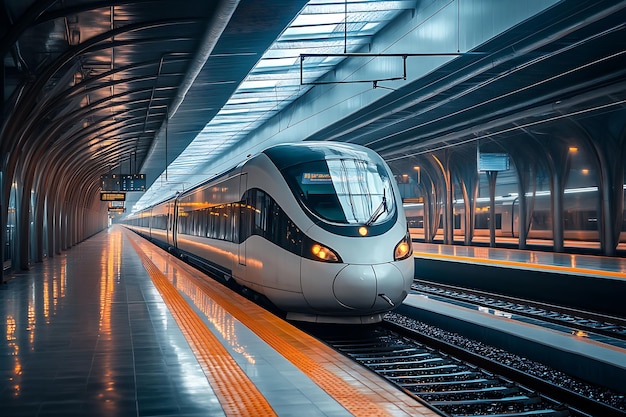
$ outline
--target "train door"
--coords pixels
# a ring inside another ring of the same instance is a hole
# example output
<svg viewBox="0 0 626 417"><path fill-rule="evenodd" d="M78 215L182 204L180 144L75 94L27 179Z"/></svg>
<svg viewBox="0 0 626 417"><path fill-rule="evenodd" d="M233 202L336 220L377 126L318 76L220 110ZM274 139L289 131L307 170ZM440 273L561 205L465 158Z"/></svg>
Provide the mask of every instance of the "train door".
<svg viewBox="0 0 626 417"><path fill-rule="evenodd" d="M175 202L177 200L172 200L167 203L167 225L166 236L168 245L175 246L175 239L174 235L175 231L175 226L177 219L177 212L175 211L176 207Z"/></svg>
<svg viewBox="0 0 626 417"><path fill-rule="evenodd" d="M240 266L246 266L246 240L249 235L250 219L248 207L250 202L242 201L240 205L239 224L240 229L238 234L240 242L238 246L238 262ZM247 186L247 173L242 173L240 177L240 195L246 194Z"/></svg>
<svg viewBox="0 0 626 417"><path fill-rule="evenodd" d="M173 222L172 229L171 234L172 232L172 245L177 248L177 241L178 219L179 214L178 209L178 201L176 198L172 203L172 211L173 215L172 216Z"/></svg>

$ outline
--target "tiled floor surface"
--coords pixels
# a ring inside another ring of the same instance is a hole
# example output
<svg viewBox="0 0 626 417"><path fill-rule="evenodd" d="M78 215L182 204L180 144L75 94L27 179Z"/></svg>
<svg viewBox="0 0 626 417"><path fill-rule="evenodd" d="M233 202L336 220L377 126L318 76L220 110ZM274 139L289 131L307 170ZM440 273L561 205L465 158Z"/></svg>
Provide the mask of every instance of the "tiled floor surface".
<svg viewBox="0 0 626 417"><path fill-rule="evenodd" d="M224 415L222 409L187 343L146 273L139 259L126 249L129 244L120 232L107 231L76 246L66 253L36 265L29 271L22 272L0 287L0 336L0 415L13 417L24 416L217 416Z"/></svg>
<svg viewBox="0 0 626 417"><path fill-rule="evenodd" d="M179 417L222 416L236 408L231 403L243 404L246 397L225 396L222 384L237 387L225 377L225 369L208 367L202 354L200 363L142 263L147 256L152 264L183 297L226 351L270 405L270 411L280 416L317 417L348 417L356 409L359 415L434 416L434 412L390 385L386 380L374 375L340 355L269 313L251 312L259 306L211 287L218 298L232 298L227 304L239 312L237 317L201 289L195 281L199 273L148 243L142 259L130 241L139 238L120 227L114 227L87 240L64 253L17 274L6 284L0 286L0 388L0 417L85 416L175 416Z"/></svg>

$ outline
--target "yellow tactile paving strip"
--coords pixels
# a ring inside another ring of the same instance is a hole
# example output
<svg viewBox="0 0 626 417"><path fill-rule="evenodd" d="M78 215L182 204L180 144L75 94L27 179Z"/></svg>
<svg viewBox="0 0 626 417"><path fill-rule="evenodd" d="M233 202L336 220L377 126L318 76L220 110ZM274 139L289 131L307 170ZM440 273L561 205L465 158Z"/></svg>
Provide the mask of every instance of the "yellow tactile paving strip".
<svg viewBox="0 0 626 417"><path fill-rule="evenodd" d="M456 262L465 262L475 264L483 264L495 266L506 266L524 269L531 269L541 271L550 271L571 273L578 274L583 274L595 276L603 276L621 278L626 278L626 274L618 272L583 268L568 267L556 265L538 264L515 261L489 259L474 257L467 257L454 255L436 254L425 252L414 252L415 257L429 259L439 259L448 260Z"/></svg>
<svg viewBox="0 0 626 417"><path fill-rule="evenodd" d="M197 271L162 251L168 262L177 262L178 272L185 271L198 287L237 319L298 368L346 409L355 416L438 416L435 412L392 386L388 382L334 351L327 346L244 298L221 286L202 279ZM153 251L154 246L129 232L125 233L133 243L142 259L145 259L156 268L143 252L139 246L145 246L147 250ZM219 377L222 385L231 385L239 383L227 375ZM170 289L168 291L178 292L160 271ZM240 394L234 393L232 398L242 398ZM183 328L188 325L183 322L178 324ZM221 345L215 349L225 349ZM188 320L195 322L197 318ZM184 316L185 321L189 318Z"/></svg>
<svg viewBox="0 0 626 417"><path fill-rule="evenodd" d="M265 398L219 341L211 332L188 304L182 296L142 250L134 239L129 239L138 254L148 273L189 343L196 357L201 365L227 416L273 416L277 415Z"/></svg>

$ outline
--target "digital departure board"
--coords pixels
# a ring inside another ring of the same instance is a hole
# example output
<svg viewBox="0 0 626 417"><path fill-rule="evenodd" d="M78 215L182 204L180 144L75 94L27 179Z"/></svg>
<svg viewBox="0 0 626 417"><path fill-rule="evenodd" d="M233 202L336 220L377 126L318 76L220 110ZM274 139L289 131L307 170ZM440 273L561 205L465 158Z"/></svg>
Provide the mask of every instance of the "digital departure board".
<svg viewBox="0 0 626 417"><path fill-rule="evenodd" d="M117 174L103 174L105 175L101 175L101 186L103 191L118 191L120 190L119 185L119 175Z"/></svg>
<svg viewBox="0 0 626 417"><path fill-rule="evenodd" d="M100 201L125 201L126 199L126 193L122 192L101 192L100 195Z"/></svg>
<svg viewBox="0 0 626 417"><path fill-rule="evenodd" d="M478 152L478 158L477 163L478 171L505 171L509 169L509 155L505 153L484 153Z"/></svg>
<svg viewBox="0 0 626 417"><path fill-rule="evenodd" d="M145 174L128 174L120 176L120 191L146 191L146 179Z"/></svg>
<svg viewBox="0 0 626 417"><path fill-rule="evenodd" d="M101 185L103 191L121 191L130 192L139 191L141 192L146 191L146 178L145 174L105 174L101 176Z"/></svg>

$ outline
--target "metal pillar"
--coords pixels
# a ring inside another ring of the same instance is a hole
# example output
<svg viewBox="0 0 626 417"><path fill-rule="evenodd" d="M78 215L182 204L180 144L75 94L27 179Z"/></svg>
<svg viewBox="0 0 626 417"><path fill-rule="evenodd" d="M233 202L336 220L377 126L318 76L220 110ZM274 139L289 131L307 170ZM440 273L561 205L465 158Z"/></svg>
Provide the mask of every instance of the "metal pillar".
<svg viewBox="0 0 626 417"><path fill-rule="evenodd" d="M436 155L432 155L434 161L438 168L441 175L443 188L442 192L444 196L443 229L443 244L453 244L453 232L454 234L452 217L453 209L453 190L449 165L449 158L447 158L447 151L444 154L444 159L445 165ZM434 220L437 221L438 217Z"/></svg>
<svg viewBox="0 0 626 417"><path fill-rule="evenodd" d="M6 238L7 233L6 232L8 225L8 208L5 202L4 193L4 185L5 177L2 169L0 169L0 284L4 283L4 266L5 258L4 254L6 245L8 245ZM0 168L3 168L1 164ZM2 163L1 159L0 163Z"/></svg>
<svg viewBox="0 0 626 417"><path fill-rule="evenodd" d="M486 174L488 179L489 187L490 208L489 219L490 241L490 247L496 247L496 243L495 228L496 224L495 201L495 192L496 182L498 171L487 171Z"/></svg>
<svg viewBox="0 0 626 417"><path fill-rule="evenodd" d="M555 252L564 252L564 235L563 212L563 199L564 179L560 169L556 166L552 169L551 182L551 211L553 222L552 226L553 230L553 247ZM558 163L554 165L563 165Z"/></svg>

